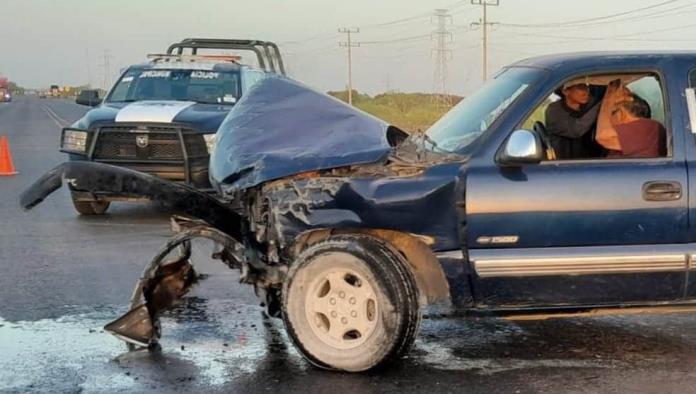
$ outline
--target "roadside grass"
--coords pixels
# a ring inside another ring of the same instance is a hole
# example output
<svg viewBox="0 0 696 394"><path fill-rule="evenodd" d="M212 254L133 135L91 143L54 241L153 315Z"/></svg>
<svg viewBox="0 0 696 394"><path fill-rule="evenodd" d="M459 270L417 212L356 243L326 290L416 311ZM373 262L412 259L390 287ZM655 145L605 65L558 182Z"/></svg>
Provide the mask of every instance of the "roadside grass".
<svg viewBox="0 0 696 394"><path fill-rule="evenodd" d="M413 132L419 130L425 130L446 113L453 106L461 100L460 96L449 95L441 98L440 95L423 93L410 93L388 92L372 96L353 90L353 104L358 108L400 128L408 132ZM334 91L327 93L347 103L347 91Z"/></svg>

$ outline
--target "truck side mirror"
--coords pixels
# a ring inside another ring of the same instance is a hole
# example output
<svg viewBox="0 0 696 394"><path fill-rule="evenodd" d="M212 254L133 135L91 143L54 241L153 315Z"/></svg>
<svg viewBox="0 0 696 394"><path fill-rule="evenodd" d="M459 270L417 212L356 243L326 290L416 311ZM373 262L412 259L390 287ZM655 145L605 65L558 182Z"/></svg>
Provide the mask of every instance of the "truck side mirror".
<svg viewBox="0 0 696 394"><path fill-rule="evenodd" d="M502 165L507 166L513 166L517 167L527 164L538 164L544 159L544 152L542 148L541 138L536 132L523 129L513 131L499 152L497 161Z"/></svg>
<svg viewBox="0 0 696 394"><path fill-rule="evenodd" d="M98 105L101 103L101 99L99 98L99 94L98 90L82 90L76 99L75 102L80 105L84 105L93 107Z"/></svg>

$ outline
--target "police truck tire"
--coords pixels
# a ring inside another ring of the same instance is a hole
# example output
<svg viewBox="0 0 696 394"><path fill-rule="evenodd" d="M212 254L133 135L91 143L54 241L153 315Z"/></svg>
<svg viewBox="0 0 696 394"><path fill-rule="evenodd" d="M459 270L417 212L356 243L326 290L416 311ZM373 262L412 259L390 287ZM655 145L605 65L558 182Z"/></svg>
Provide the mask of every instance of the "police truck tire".
<svg viewBox="0 0 696 394"><path fill-rule="evenodd" d="M321 368L354 372L363 371L381 366L405 354L413 344L420 325L420 315L418 299L418 289L408 263L400 253L382 241L366 235L338 235L313 245L302 252L290 268L283 287L282 316L289 336L302 355L311 363Z"/></svg>
<svg viewBox="0 0 696 394"><path fill-rule="evenodd" d="M73 197L72 196L72 201L75 208L78 213L82 215L101 215L106 212L110 205L110 201L80 201Z"/></svg>

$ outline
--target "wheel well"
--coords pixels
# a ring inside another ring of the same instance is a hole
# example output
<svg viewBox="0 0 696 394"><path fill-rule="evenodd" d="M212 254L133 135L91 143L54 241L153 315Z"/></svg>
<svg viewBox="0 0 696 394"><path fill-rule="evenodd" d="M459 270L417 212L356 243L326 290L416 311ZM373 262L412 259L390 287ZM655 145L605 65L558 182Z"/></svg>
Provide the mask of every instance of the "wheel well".
<svg viewBox="0 0 696 394"><path fill-rule="evenodd" d="M297 256L303 250L309 246L325 239L332 235L345 234L368 234L387 243L401 253L408 262L419 289L421 305L443 301L450 301L449 285L444 272L434 253L426 243L417 236L413 234L390 230L376 229L318 229L305 232L296 237L291 248L293 257Z"/></svg>

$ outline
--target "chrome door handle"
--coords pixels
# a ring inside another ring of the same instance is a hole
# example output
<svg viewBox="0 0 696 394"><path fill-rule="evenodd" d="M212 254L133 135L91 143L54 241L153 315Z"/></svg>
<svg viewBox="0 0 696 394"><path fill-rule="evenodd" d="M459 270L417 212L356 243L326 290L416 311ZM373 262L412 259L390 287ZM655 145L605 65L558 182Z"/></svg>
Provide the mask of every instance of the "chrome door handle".
<svg viewBox="0 0 696 394"><path fill-rule="evenodd" d="M682 187L680 183L675 181L651 181L643 184L642 191L643 199L647 201L675 201L681 199L682 195Z"/></svg>

